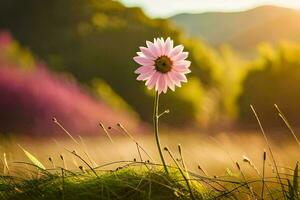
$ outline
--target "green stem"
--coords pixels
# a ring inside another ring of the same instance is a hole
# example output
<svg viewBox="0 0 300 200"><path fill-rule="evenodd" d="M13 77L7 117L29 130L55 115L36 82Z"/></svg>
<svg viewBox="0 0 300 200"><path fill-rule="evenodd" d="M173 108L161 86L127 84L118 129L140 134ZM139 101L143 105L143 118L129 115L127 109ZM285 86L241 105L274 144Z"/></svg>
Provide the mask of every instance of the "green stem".
<svg viewBox="0 0 300 200"><path fill-rule="evenodd" d="M158 109L159 103L159 93L157 92L156 91L154 104L153 119L154 129L156 142L157 146L161 159L162 163L167 174L169 173L163 156L162 150L160 144L159 131L158 127L159 113L158 114L159 108Z"/></svg>

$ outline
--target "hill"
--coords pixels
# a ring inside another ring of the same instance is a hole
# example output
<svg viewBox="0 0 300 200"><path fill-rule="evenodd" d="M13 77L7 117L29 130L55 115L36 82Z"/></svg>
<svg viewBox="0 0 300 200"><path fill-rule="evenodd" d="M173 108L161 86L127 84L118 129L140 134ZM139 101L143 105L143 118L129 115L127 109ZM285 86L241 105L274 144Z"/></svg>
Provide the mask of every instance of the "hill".
<svg viewBox="0 0 300 200"><path fill-rule="evenodd" d="M300 11L287 8L271 6L262 6L250 10L239 12L212 12L197 14L180 14L169 18L176 24L185 29L188 35L200 38L215 46L218 46L226 43L231 45L238 50L247 52L253 50L260 42L269 42L273 44L283 40L300 41L300 37L298 37L300 33Z"/></svg>
<svg viewBox="0 0 300 200"><path fill-rule="evenodd" d="M219 68L214 50L199 42L197 44L183 37L181 30L174 28L168 19L152 19L145 15L140 8L128 8L116 1L108 0L63 0L44 1L26 0L5 0L0 2L0 28L11 32L13 36L23 46L27 47L40 59L46 62L51 70L70 74L74 78L93 92L100 93L104 92L98 84L104 82L108 84L113 92L117 94L135 111L139 114L142 120L151 122L152 111L153 93L147 91L143 83L137 81L134 72L137 66L133 59L139 46L145 46L145 41L158 37L171 37L176 45L183 44L190 53L189 58L192 62L190 79L186 86L174 93L169 93L161 98L163 105L165 101L171 112L167 122L172 124L185 126L199 119L202 105L198 103L203 101L203 87L209 88L215 86L217 72ZM194 95L187 96L186 92L191 89L195 90Z"/></svg>
<svg viewBox="0 0 300 200"><path fill-rule="evenodd" d="M60 128L51 121L54 116L66 128L73 134L98 135L100 129L98 125L99 121L108 126L115 126L116 123L121 122L125 124L129 128L133 130L137 130L139 122L136 118L119 109L117 110L112 109L106 101L102 99L95 98L87 92L75 81L62 74L50 72L45 65L37 60L27 51L21 47L6 33L0 33L0 89L1 93L0 104L0 132L5 134L14 133L28 135L44 136L65 135Z"/></svg>

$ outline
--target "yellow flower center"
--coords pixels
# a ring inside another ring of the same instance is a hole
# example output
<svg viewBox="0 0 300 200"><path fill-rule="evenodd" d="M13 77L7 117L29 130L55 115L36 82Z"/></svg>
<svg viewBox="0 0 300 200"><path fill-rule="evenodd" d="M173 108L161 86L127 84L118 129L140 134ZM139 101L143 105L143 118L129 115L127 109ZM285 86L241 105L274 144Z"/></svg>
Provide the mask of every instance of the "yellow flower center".
<svg viewBox="0 0 300 200"><path fill-rule="evenodd" d="M162 73L166 73L170 71L171 71L172 67L172 63L173 64L169 57L168 57L164 55L162 56L161 56L155 60L155 69L160 72Z"/></svg>

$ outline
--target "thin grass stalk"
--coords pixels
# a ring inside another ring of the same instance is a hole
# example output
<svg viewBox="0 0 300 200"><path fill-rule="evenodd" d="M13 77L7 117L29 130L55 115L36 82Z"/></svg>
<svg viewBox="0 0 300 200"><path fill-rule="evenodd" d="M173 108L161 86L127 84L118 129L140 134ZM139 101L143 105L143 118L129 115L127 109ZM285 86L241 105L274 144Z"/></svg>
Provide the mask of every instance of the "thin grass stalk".
<svg viewBox="0 0 300 200"><path fill-rule="evenodd" d="M182 169L181 168L179 164L176 160L171 152L168 148L169 147L165 147L164 150L168 152L170 156L176 165L178 169L185 181L187 185L188 189L190 193L191 198L192 200L196 200L196 199L193 192L191 187L190 184L189 180L186 176Z"/></svg>
<svg viewBox="0 0 300 200"><path fill-rule="evenodd" d="M152 162L153 161L152 157L148 153L139 143L127 130L121 123L117 123L117 126L121 128L121 129L125 134L126 135L134 142L135 142L139 149L143 151L149 158Z"/></svg>
<svg viewBox="0 0 300 200"><path fill-rule="evenodd" d="M73 141L78 145L80 145L78 141L67 131L69 130L66 130L58 120L54 117L53 116L52 121L60 127Z"/></svg>
<svg viewBox="0 0 300 200"><path fill-rule="evenodd" d="M287 119L283 113L279 108L277 105L278 104L274 104L275 107L279 113L278 114L279 116L283 121L293 136L297 143L300 148L300 142L295 133L293 129L289 123Z"/></svg>
<svg viewBox="0 0 300 200"><path fill-rule="evenodd" d="M245 176L243 172L240 167L239 163L237 162L236 161L236 166L238 169L244 181L246 186L250 193L253 200L256 200L255 195L252 189L247 181Z"/></svg>
<svg viewBox="0 0 300 200"><path fill-rule="evenodd" d="M3 160L4 164L3 169L3 174L5 175L9 174L9 168L7 160L6 154L4 151L3 156Z"/></svg>
<svg viewBox="0 0 300 200"><path fill-rule="evenodd" d="M261 194L261 198L264 199L264 195L265 181L265 171L266 157L266 151L264 151L263 156L263 162L262 177L262 187Z"/></svg>
<svg viewBox="0 0 300 200"><path fill-rule="evenodd" d="M97 166L97 163L93 160L89 154L85 144L82 137L79 135L79 139L80 139L83 152L85 154L92 166L93 167Z"/></svg>
<svg viewBox="0 0 300 200"><path fill-rule="evenodd" d="M178 150L182 164L183 167L185 171L187 178L190 179L190 176L187 169L184 159L182 152L182 148L180 144L178 144Z"/></svg>
<svg viewBox="0 0 300 200"><path fill-rule="evenodd" d="M247 163L248 163L248 164L256 173L259 177L261 177L261 173L260 172L256 166L251 160L252 159L250 159L246 156L244 154L243 159L243 161Z"/></svg>
<svg viewBox="0 0 300 200"><path fill-rule="evenodd" d="M71 153L77 157L88 166L90 170L94 173L96 177L99 177L95 170L94 169L91 165L90 166L88 162L87 162L79 155L74 151L71 151L66 149L67 151Z"/></svg>
<svg viewBox="0 0 300 200"><path fill-rule="evenodd" d="M64 174L64 170L65 169L61 168L62 178L62 200L66 199L64 197L65 184L65 180L63 179L65 179Z"/></svg>
<svg viewBox="0 0 300 200"><path fill-rule="evenodd" d="M255 165L248 157L244 156L243 157L243 161L249 164L251 168L255 169L254 170L257 174L262 180L262 192L261 197L263 200L263 191L265 186L268 191L271 198L272 200L273 198L271 192L269 188L265 183L264 177L265 175L265 161L266 157L265 153L266 153L264 150L264 159L263 157L264 161L263 166L264 164L263 168L263 172L262 176L258 169Z"/></svg>
<svg viewBox="0 0 300 200"><path fill-rule="evenodd" d="M60 155L60 159L62 160L64 170L65 169L67 169L66 163L64 158L63 155Z"/></svg>
<svg viewBox="0 0 300 200"><path fill-rule="evenodd" d="M52 164L52 168L55 169L56 167L54 162L52 158L53 157L49 157L48 159L51 164Z"/></svg>
<svg viewBox="0 0 300 200"><path fill-rule="evenodd" d="M136 143L137 150L139 155L140 161L143 162L142 156L140 150L138 143Z"/></svg>
<svg viewBox="0 0 300 200"><path fill-rule="evenodd" d="M100 128L101 127L108 138L113 145L114 143L114 142L108 131L106 129L104 125L100 122L99 123Z"/></svg>
<svg viewBox="0 0 300 200"><path fill-rule="evenodd" d="M92 162L92 160L88 153L85 151L84 146L77 141L65 127L64 129L64 127L54 116L52 119L54 123L58 125L73 141L77 144L82 152L86 155L89 160L89 161L91 164L91 165L95 164ZM81 138L80 135L79 137Z"/></svg>
<svg viewBox="0 0 300 200"><path fill-rule="evenodd" d="M198 169L207 177L209 177L208 173L202 168L200 164L198 164Z"/></svg>
<svg viewBox="0 0 300 200"><path fill-rule="evenodd" d="M159 109L159 95L158 90L155 95L154 107L153 116L153 120L155 136L156 142L160 157L166 173L169 174L163 154L161 149L159 133L158 122L159 124L159 113L158 115Z"/></svg>
<svg viewBox="0 0 300 200"><path fill-rule="evenodd" d="M266 143L271 156L271 158L273 162L276 172L277 176L277 178L281 186L282 194L283 192L284 199L286 199L286 192L283 184L280 177L279 172L276 161L275 160L272 149L271 148L270 144L263 128L260 120L253 106L251 104L250 107L255 116L256 119L260 128L262 134L264 138Z"/></svg>

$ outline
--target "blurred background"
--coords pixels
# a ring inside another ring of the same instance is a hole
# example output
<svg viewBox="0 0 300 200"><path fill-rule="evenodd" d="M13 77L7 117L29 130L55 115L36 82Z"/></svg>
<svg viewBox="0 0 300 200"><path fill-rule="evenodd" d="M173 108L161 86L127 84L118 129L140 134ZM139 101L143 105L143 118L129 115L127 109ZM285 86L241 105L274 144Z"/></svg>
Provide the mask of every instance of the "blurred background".
<svg viewBox="0 0 300 200"><path fill-rule="evenodd" d="M300 125L299 113L300 109L300 11L291 7L300 8L300 3L296 1L274 1L272 5L260 5L262 1L246 0L239 3L216 0L209 3L202 3L194 0L184 3L178 0L174 1L125 0L121 1L99 0L78 0L74 2L70 0L37 1L33 0L1 0L0 5L0 86L1 95L0 102L0 132L5 133L35 134L42 135L57 133L51 120L54 116L74 133L93 134L98 131L97 122L111 125L120 122L135 130L145 127L151 120L152 112L153 92L148 91L142 83L135 80L136 76L133 72L137 66L132 59L139 47L145 45L145 40L151 40L155 37L172 37L178 45L182 43L190 54L189 58L192 62L192 73L188 76L189 82L181 88L162 96L161 109L170 109L170 114L162 120L165 126L183 128L257 128L249 105L253 104L261 116L264 125L276 129L283 125L273 106L274 102L286 113L291 124L295 126Z"/></svg>
<svg viewBox="0 0 300 200"><path fill-rule="evenodd" d="M26 0L0 0L0 133L5 136L15 135L30 136L54 136L65 135L59 127L52 122L53 116L74 135L98 135L102 131L97 124L101 122L107 126L115 126L119 121L130 131L137 134L145 134L151 131L151 122L154 91L148 91L142 82L135 81L136 76L133 72L138 66L132 59L139 46L144 46L146 40L151 40L155 37L171 37L178 44L183 44L192 62L191 68L192 73L188 75L188 82L174 92L169 92L161 97L161 110L170 109L170 113L161 120L164 133L179 135L187 132L205 135L226 132L245 135L257 129L257 124L249 105L253 104L259 114L264 126L275 133L286 127L273 107L276 102L296 130L300 125L300 23L300 3L295 0L277 0L261 1L255 0L231 1L217 0L207 1L189 0L185 1L179 0L54 0L48 1ZM280 134L278 138L291 137Z"/></svg>

